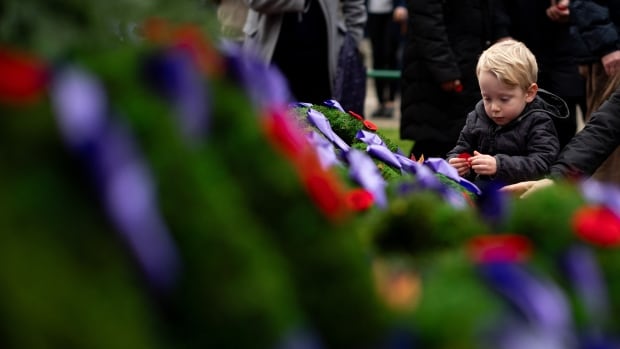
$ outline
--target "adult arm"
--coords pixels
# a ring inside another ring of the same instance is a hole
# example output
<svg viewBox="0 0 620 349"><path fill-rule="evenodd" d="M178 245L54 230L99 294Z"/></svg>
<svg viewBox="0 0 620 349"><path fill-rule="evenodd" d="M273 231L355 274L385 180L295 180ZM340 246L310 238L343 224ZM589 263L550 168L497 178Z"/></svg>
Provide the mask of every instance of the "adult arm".
<svg viewBox="0 0 620 349"><path fill-rule="evenodd" d="M348 31L353 37L358 44L363 38L367 17L367 12L365 2L365 0L342 0L342 11L346 26ZM335 0L327 0L330 1L337 1Z"/></svg>
<svg viewBox="0 0 620 349"><path fill-rule="evenodd" d="M592 113L591 118L585 125L585 127L573 137L560 154L558 159L552 167L550 171L552 177L582 176L591 176L595 171L620 143L620 88L618 88L607 101L602 104L600 108Z"/></svg>
<svg viewBox="0 0 620 349"><path fill-rule="evenodd" d="M620 49L620 38L616 27L610 18L609 7L603 6L592 0L574 0L570 2L570 15L571 23L581 39L591 54L598 57L602 57Z"/></svg>
<svg viewBox="0 0 620 349"><path fill-rule="evenodd" d="M449 41L446 26L444 21L443 6L443 0L409 0L410 31L413 39L419 43L416 47L425 64L432 75L434 80L439 84L444 82L457 80L461 78L461 74L455 54L452 49Z"/></svg>

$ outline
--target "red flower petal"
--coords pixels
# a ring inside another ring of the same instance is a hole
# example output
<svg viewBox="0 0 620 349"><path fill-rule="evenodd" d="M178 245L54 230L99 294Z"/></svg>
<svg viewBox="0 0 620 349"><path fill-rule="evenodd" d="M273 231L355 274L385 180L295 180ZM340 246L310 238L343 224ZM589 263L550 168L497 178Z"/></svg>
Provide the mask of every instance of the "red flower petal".
<svg viewBox="0 0 620 349"><path fill-rule="evenodd" d="M470 158L471 156L472 158L472 155L468 153L464 152L462 153L461 153L456 157L461 158L466 159L466 160Z"/></svg>
<svg viewBox="0 0 620 349"><path fill-rule="evenodd" d="M463 90L463 86L462 84L458 84L454 86L454 91L458 93L461 93Z"/></svg>
<svg viewBox="0 0 620 349"><path fill-rule="evenodd" d="M304 184L310 196L318 207L329 217L334 218L340 218L344 212L345 206L342 200L343 196L339 185L340 183L328 172L317 170L315 171L309 171L303 175Z"/></svg>
<svg viewBox="0 0 620 349"><path fill-rule="evenodd" d="M369 130L374 131L375 131L379 128L375 124L368 120L364 120L366 121L363 121L364 126Z"/></svg>
<svg viewBox="0 0 620 349"><path fill-rule="evenodd" d="M371 192L361 188L357 188L350 191L346 194L346 201L347 205L351 210L356 211L363 211L369 208L374 204L374 198Z"/></svg>
<svg viewBox="0 0 620 349"><path fill-rule="evenodd" d="M200 69L207 74L211 76L216 75L221 75L224 71L224 62L222 57L198 26L188 24L176 28L172 35L175 46L187 50Z"/></svg>
<svg viewBox="0 0 620 349"><path fill-rule="evenodd" d="M501 235L485 235L472 238L468 243L467 248L470 256L476 263L503 262L521 262L527 260L531 254L532 247L530 241L524 236L512 234L503 234Z"/></svg>
<svg viewBox="0 0 620 349"><path fill-rule="evenodd" d="M33 102L43 93L48 81L48 72L43 63L33 58L21 53L0 49L0 102L19 104Z"/></svg>
<svg viewBox="0 0 620 349"><path fill-rule="evenodd" d="M348 113L355 118L361 121L364 121L364 118L360 115L350 110L349 109Z"/></svg>
<svg viewBox="0 0 620 349"><path fill-rule="evenodd" d="M603 206L588 206L580 209L576 212L573 218L573 227L577 235L583 240L598 246L607 247L613 247L620 246L620 221L619 217L615 215L613 211Z"/></svg>
<svg viewBox="0 0 620 349"><path fill-rule="evenodd" d="M307 144L306 140L303 136L299 128L291 123L283 110L272 109L274 110L267 112L271 114L263 118L266 132L269 138L279 149L285 153L288 158L294 161L299 159Z"/></svg>

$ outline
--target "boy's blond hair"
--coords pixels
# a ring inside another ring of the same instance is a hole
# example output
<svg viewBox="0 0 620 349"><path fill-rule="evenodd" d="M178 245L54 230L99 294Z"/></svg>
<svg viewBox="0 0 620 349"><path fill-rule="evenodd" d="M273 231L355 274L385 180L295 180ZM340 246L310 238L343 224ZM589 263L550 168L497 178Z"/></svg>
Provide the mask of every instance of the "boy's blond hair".
<svg viewBox="0 0 620 349"><path fill-rule="evenodd" d="M537 82L538 66L535 57L529 49L521 42L510 39L496 43L483 52L480 57L476 69L476 73L478 78L482 72L491 72L503 83L509 86L518 86L527 91L531 84Z"/></svg>

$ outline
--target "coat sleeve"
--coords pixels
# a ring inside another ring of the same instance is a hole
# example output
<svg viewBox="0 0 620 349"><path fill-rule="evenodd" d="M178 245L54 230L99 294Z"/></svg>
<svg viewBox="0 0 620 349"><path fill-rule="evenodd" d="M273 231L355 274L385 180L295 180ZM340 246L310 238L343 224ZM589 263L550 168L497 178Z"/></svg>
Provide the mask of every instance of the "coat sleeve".
<svg viewBox="0 0 620 349"><path fill-rule="evenodd" d="M245 1L249 8L257 12L268 14L272 14L288 12L300 12L304 10L305 6L306 0L245 0Z"/></svg>
<svg viewBox="0 0 620 349"><path fill-rule="evenodd" d="M477 143L475 139L473 130L475 126L475 121L477 117L473 110L467 117L465 125L461 131L459 137L455 146L452 150L448 152L446 157L448 160L457 156L462 153L467 153L472 154L474 149L476 149Z"/></svg>
<svg viewBox="0 0 620 349"><path fill-rule="evenodd" d="M544 117L537 117L531 123L526 135L527 141L526 154L520 156L501 154L496 154L498 169L495 177L509 184L522 181L539 179L549 174L550 168L557 158L560 148L558 137L551 117L544 115Z"/></svg>
<svg viewBox="0 0 620 349"><path fill-rule="evenodd" d="M558 159L551 169L551 176L558 178L572 176L591 176L604 161L620 144L620 88L618 88L606 102L602 104L600 108L592 113L591 119L587 122L584 128L573 137L560 154Z"/></svg>
<svg viewBox="0 0 620 349"><path fill-rule="evenodd" d="M367 14L365 0L342 0L342 11L346 26L348 31L352 36L358 44L362 41L364 35L364 31L367 19ZM335 0L328 0L333 1Z"/></svg>
<svg viewBox="0 0 620 349"><path fill-rule="evenodd" d="M620 38L618 33L618 29L611 20L609 7L601 5L591 0L574 0L570 2L570 17L574 28L579 37L591 54L601 57L609 53L620 49Z"/></svg>
<svg viewBox="0 0 620 349"><path fill-rule="evenodd" d="M434 79L438 84L447 81L455 80L461 78L461 74L455 54L452 49L449 41L443 13L443 0L409 0L409 12L411 29L410 32L415 41L419 42L415 49L421 50L418 53L431 73Z"/></svg>

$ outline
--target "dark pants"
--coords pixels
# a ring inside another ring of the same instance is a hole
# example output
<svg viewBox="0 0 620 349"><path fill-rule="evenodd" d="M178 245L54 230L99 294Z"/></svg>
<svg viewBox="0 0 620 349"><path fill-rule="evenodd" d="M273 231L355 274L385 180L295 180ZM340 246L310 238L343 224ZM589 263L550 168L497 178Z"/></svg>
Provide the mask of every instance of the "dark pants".
<svg viewBox="0 0 620 349"><path fill-rule="evenodd" d="M367 31L372 47L373 69L391 70L395 70L399 69L399 45L401 36L400 31L400 27L392 18L392 13L380 14L375 14L369 13L367 23ZM381 105L388 101L394 101L398 86L398 79L393 79L375 78L375 86L378 100Z"/></svg>
<svg viewBox="0 0 620 349"><path fill-rule="evenodd" d="M297 13L285 13L280 33L272 59L272 63L280 69L288 81L291 92L297 101L318 104L322 104L325 100L330 99L332 95L328 64L327 30L325 18L318 2L312 1L308 11L301 16Z"/></svg>

